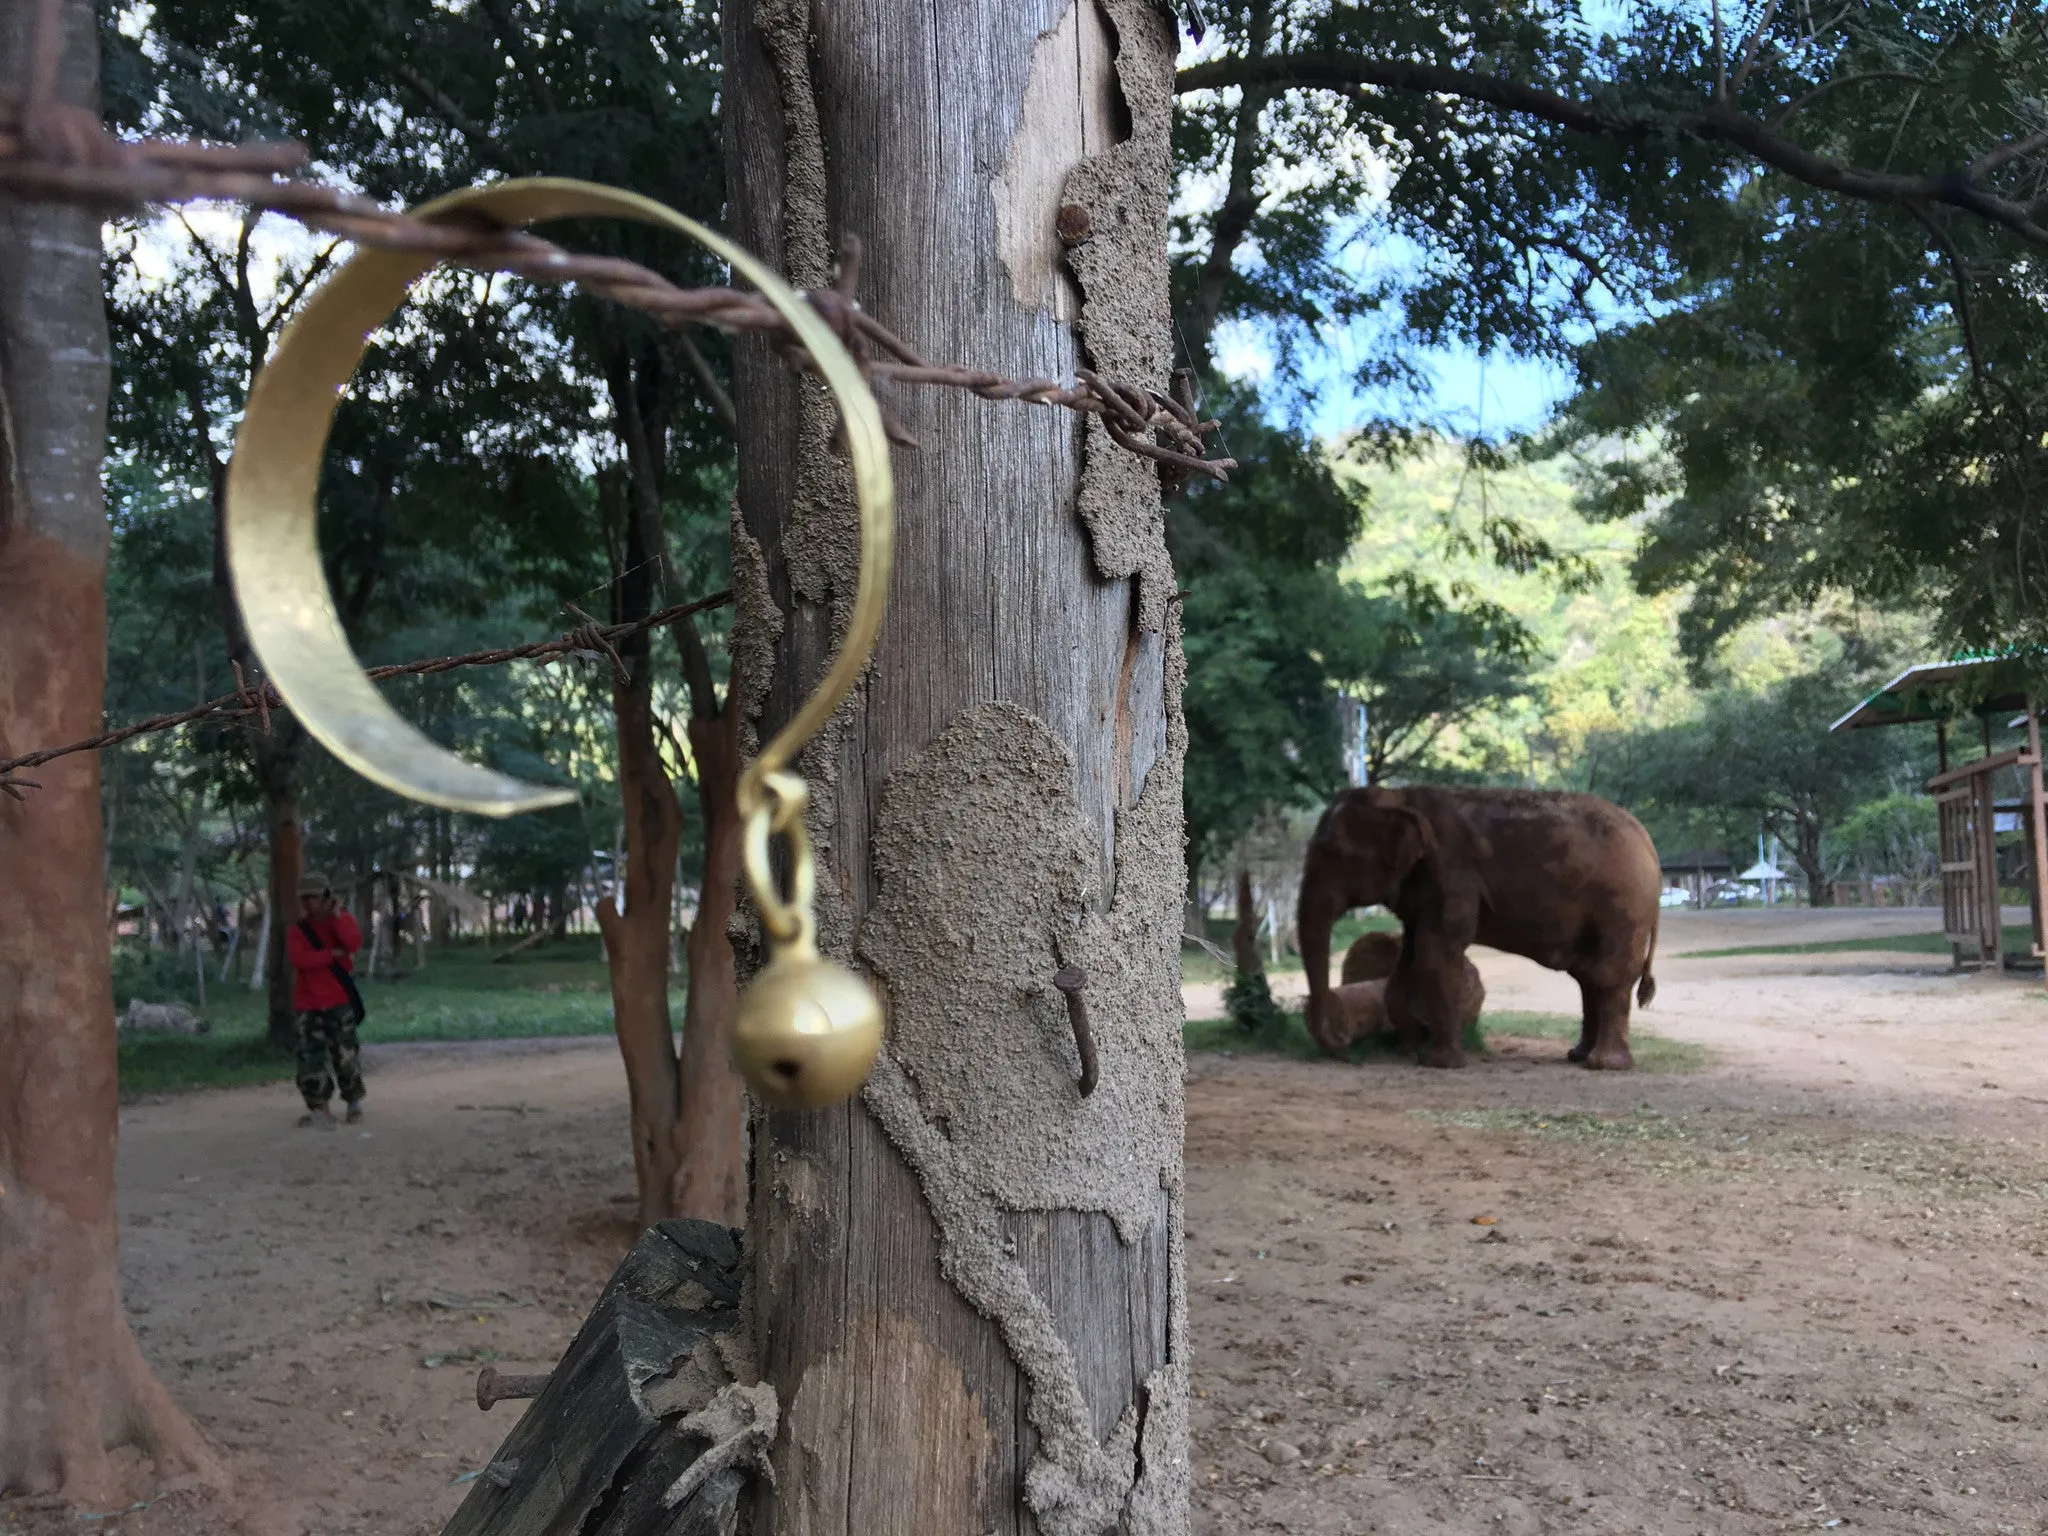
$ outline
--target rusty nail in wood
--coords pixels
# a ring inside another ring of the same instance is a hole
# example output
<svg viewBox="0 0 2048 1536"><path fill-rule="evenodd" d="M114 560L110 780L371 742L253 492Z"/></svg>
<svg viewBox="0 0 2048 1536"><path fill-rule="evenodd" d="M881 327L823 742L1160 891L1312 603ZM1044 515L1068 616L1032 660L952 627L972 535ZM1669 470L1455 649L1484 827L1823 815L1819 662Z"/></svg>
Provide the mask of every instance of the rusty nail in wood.
<svg viewBox="0 0 2048 1536"><path fill-rule="evenodd" d="M1063 245L1073 247L1087 240L1092 232L1092 222L1086 209L1079 204L1067 203L1059 208L1056 218L1056 235Z"/></svg>
<svg viewBox="0 0 2048 1536"><path fill-rule="evenodd" d="M1055 974L1052 985L1064 994L1081 1066L1078 1089L1082 1098L1091 1095L1099 1080L1097 1054L1088 1017L1084 992L1089 978L1080 967L1066 966Z"/></svg>
<svg viewBox="0 0 2048 1536"><path fill-rule="evenodd" d="M527 1399L538 1396L550 1380L549 1375L507 1375L499 1373L491 1366L485 1366L479 1373L476 1386L476 1400L480 1409L487 1411L498 1401Z"/></svg>

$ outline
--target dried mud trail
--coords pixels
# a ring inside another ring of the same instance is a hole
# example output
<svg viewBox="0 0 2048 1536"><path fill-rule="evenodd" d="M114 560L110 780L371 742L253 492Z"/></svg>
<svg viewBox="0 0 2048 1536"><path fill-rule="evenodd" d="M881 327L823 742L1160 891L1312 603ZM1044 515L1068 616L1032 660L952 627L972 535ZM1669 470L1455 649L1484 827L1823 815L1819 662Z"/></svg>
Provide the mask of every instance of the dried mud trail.
<svg viewBox="0 0 2048 1536"><path fill-rule="evenodd" d="M1893 952L1685 959L1684 950L1928 929L1932 914L1778 913L1674 917L1658 946L1659 998L1642 1022L1713 1051L1711 1065L1684 1075L1592 1075L1564 1065L1559 1041L1509 1041L1462 1073L1204 1056L1190 1067L1187 1179L1198 1533L1303 1532L2048 1532L2048 997L2037 982L1947 977L1935 956ZM239 1488L234 1510L187 1492L90 1525L17 1499L0 1501L0 1531L95 1529L170 1536L243 1527L266 1536L435 1533L518 1411L478 1412L470 1395L480 1359L531 1371L554 1360L629 1238L623 1077L608 1040L547 1049L498 1045L386 1049L371 1056L369 1134L298 1132L290 1087L195 1094L124 1109L121 1156L124 1290L146 1354L229 1461ZM1493 1009L1574 1010L1570 982L1504 956L1480 954Z"/></svg>
<svg viewBox="0 0 2048 1536"><path fill-rule="evenodd" d="M1198 1059L1189 1088L1190 1281L1197 1385L1197 1531L1222 1532L2039 1532L2048 1529L2048 1381L2048 1050L2048 1002L2038 981L1947 976L1934 956L1867 952L1684 960L1681 951L1928 926L1928 914L1773 914L1773 925L1685 915L1665 928L1650 1026L1713 1049L1713 1065L1685 1075L1594 1076L1561 1063L1561 1043L1502 1041L1495 1058L1461 1071ZM1570 982L1504 956L1481 955L1492 1008L1575 1010Z"/></svg>
<svg viewBox="0 0 2048 1536"><path fill-rule="evenodd" d="M369 1119L359 1128L301 1132L292 1085L189 1094L123 1108L120 1162L124 1298L144 1352L177 1399L223 1452L236 1485L233 1507L184 1491L146 1509L86 1525L45 1516L46 1529L216 1535L238 1516L252 1536L436 1533L467 1490L453 1480L482 1468L520 1411L515 1403L480 1412L473 1395L482 1361L510 1370L544 1370L556 1360L633 1235L623 1073L614 1044L604 1038L576 1042L484 1042L463 1046L390 1046L366 1048ZM35 1529L36 1511L0 1499L0 1530Z"/></svg>

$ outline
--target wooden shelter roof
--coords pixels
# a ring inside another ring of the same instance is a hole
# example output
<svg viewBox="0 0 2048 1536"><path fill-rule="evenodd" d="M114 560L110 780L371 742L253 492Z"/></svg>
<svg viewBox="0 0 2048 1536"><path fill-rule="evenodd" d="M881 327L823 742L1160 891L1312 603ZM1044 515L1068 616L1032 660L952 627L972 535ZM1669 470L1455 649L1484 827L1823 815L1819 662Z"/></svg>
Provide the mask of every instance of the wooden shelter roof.
<svg viewBox="0 0 2048 1536"><path fill-rule="evenodd" d="M1911 666L1832 724L1829 730L1860 729L1945 719L1963 712L1983 716L2026 710L2028 699L2024 674L2030 658L2011 653L1997 656L1959 658Z"/></svg>
<svg viewBox="0 0 2048 1536"><path fill-rule="evenodd" d="M1660 857L1660 870L1670 872L1687 872L1691 871L1710 872L1734 869L1733 861L1724 853L1718 850L1698 848Z"/></svg>

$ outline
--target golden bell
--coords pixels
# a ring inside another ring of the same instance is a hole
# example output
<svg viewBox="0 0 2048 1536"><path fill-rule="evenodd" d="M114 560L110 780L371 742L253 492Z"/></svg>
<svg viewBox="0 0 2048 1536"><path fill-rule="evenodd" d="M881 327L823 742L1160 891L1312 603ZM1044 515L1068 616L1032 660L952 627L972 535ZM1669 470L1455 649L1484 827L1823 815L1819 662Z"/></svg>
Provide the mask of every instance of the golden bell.
<svg viewBox="0 0 2048 1536"><path fill-rule="evenodd" d="M841 1101L859 1089L878 1055L882 1039L882 1011L870 985L848 969L818 955L807 943L782 948L742 992L732 1043L731 1060L759 1099L778 1110L813 1109Z"/></svg>

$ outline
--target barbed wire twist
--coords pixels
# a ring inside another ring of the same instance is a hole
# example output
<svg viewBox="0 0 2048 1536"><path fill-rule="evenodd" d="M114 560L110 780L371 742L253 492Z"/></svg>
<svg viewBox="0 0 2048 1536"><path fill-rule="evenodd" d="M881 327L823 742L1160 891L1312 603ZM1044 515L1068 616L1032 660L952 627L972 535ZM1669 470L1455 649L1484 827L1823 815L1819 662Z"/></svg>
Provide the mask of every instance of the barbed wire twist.
<svg viewBox="0 0 2048 1536"><path fill-rule="evenodd" d="M634 621L602 626L573 603L563 605L584 622L553 639L369 668L366 676L375 681L437 674L464 667L494 666L521 660L549 661L566 656L609 663L617 677L626 673L616 644L641 632L675 623L699 612L730 604L734 593L730 589L662 609ZM211 719L235 721L257 717L261 734L270 734L270 711L290 708L268 682L248 682L239 663L233 663L236 689L188 709L153 716L84 740L0 760L0 791L19 801L22 789L41 789L40 782L16 775L65 756L117 746L137 737Z"/></svg>
<svg viewBox="0 0 2048 1536"><path fill-rule="evenodd" d="M95 114L56 100L59 0L43 0L31 38L28 91L19 102L0 101L0 195L122 212L153 204L221 200L286 215L311 228L363 245L427 254L483 272L502 272L537 282L570 283L641 311L668 329L691 324L769 336L792 368L810 369L810 359L780 315L760 295L727 287L683 288L645 266L624 259L575 253L530 233L474 223L425 222L361 196L286 175L307 163L301 144L208 145L156 139L123 140L108 132ZM1205 440L1220 424L1198 419L1186 401L1148 387L1110 382L1082 369L1071 387L1049 379L1014 380L992 372L930 362L859 306L855 293L861 248L851 236L842 243L836 286L803 295L853 353L869 380L957 388L991 401L1013 400L1101 416L1118 447L1160 463L1176 480L1195 473L1224 481L1235 460L1207 457ZM884 413L892 440L914 447L910 433Z"/></svg>

